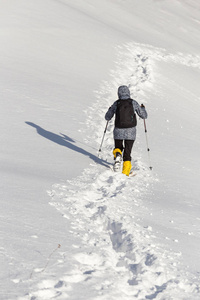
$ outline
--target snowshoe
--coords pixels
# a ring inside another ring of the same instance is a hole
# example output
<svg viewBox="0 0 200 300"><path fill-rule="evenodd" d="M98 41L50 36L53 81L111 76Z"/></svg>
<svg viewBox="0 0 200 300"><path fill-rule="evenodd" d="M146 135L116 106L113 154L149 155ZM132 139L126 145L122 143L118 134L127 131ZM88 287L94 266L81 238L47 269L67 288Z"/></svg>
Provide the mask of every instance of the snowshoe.
<svg viewBox="0 0 200 300"><path fill-rule="evenodd" d="M113 168L114 172L118 172L121 171L122 157L123 156L119 153L117 153L115 160L115 162Z"/></svg>

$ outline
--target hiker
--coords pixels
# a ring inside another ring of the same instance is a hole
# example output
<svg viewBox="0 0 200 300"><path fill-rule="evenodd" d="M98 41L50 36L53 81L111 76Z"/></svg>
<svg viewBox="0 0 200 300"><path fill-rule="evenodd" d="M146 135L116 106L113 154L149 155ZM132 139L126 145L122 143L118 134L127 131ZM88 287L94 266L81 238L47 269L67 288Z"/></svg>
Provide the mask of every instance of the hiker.
<svg viewBox="0 0 200 300"><path fill-rule="evenodd" d="M147 113L143 104L140 106L137 101L130 98L130 91L127 86L123 85L118 88L118 100L114 102L112 106L108 110L105 116L106 121L110 121L115 114L114 140L115 146L113 153L115 161L113 169L118 172L121 168L122 159L123 161L123 168L122 173L128 176L131 170L131 153L134 142L136 138L136 129L137 121L135 111L141 119L147 119Z"/></svg>

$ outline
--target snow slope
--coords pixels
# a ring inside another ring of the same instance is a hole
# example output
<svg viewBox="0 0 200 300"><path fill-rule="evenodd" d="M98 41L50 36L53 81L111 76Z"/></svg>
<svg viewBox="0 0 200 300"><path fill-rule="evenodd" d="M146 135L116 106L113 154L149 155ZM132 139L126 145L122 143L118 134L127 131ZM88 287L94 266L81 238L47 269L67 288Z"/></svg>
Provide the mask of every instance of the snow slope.
<svg viewBox="0 0 200 300"><path fill-rule="evenodd" d="M198 82L200 63L198 35L199 31L200 5L194 1L114 1L110 0L96 1L36 1L1 1L1 73L1 149L0 153L1 185L1 299L199 299L199 239L200 235L198 166L199 96L200 88ZM121 84L128 84L133 97L140 103L145 102L149 115L147 122L151 159L154 171L150 171L142 119L138 121L138 136L133 151L133 163L137 176L127 179L122 174L113 174L111 170L113 141L112 136L113 122L110 123L104 144L101 161L96 156L105 126L104 113L116 98L116 89Z"/></svg>

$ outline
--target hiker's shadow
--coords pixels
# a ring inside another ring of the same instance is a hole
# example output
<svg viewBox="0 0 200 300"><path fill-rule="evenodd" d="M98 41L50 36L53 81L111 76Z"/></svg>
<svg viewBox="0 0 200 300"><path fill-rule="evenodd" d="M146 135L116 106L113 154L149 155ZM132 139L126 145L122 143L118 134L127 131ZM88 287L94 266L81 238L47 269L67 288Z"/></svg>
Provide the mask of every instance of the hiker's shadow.
<svg viewBox="0 0 200 300"><path fill-rule="evenodd" d="M63 134L59 135L52 132L48 131L37 125L31 122L25 122L26 124L31 126L35 128L38 134L47 139L62 146L66 147L72 150L80 153L88 157L97 163L98 163L107 167L109 167L110 164L106 161L101 159L89 152L79 147L74 144L76 141L67 136Z"/></svg>

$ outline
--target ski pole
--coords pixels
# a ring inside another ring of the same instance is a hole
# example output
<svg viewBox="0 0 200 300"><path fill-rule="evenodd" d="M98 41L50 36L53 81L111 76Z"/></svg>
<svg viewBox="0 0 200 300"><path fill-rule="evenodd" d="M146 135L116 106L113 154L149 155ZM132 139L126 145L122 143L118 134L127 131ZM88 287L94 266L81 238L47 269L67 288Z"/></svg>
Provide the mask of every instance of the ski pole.
<svg viewBox="0 0 200 300"><path fill-rule="evenodd" d="M148 153L149 165L150 170L152 170L151 162L150 155L150 149L148 143L147 129L145 119L144 120L144 125L146 140L147 149Z"/></svg>
<svg viewBox="0 0 200 300"><path fill-rule="evenodd" d="M99 155L100 154L103 143L105 135L105 134L107 130L108 122L110 121L107 121L106 125L102 139L101 144L99 150L98 157Z"/></svg>

